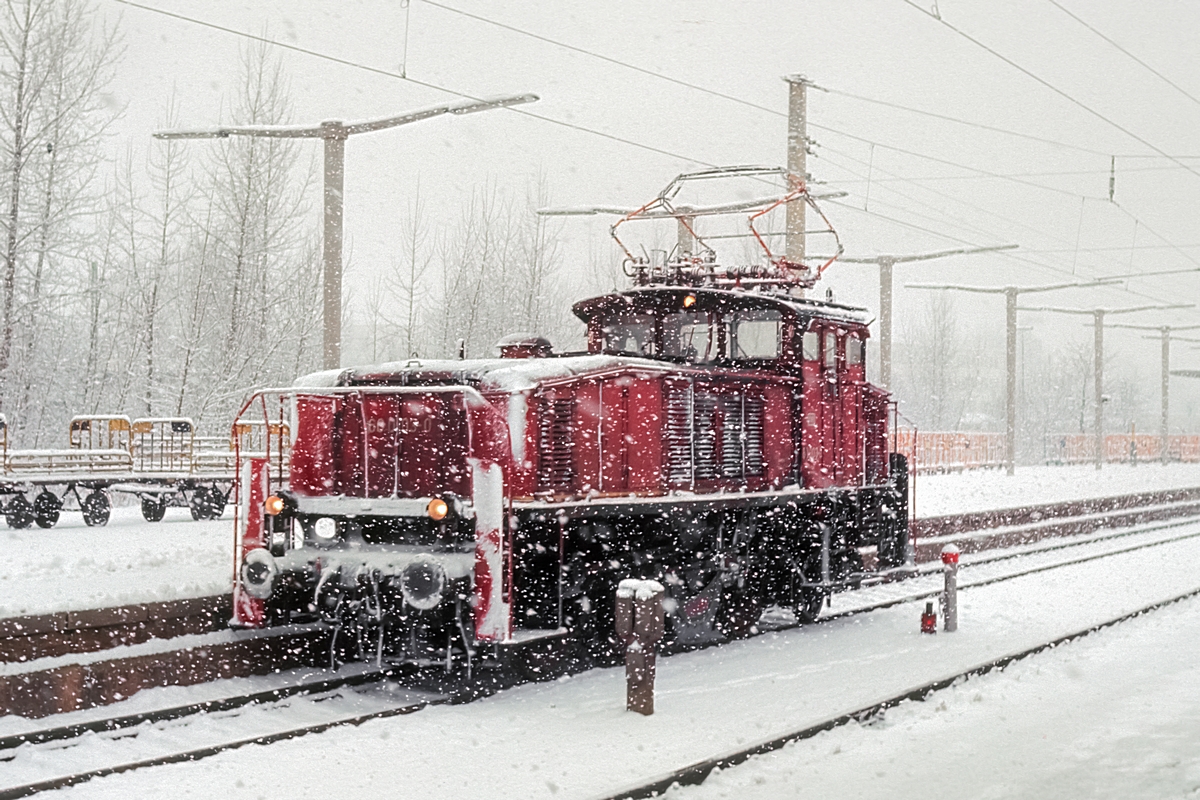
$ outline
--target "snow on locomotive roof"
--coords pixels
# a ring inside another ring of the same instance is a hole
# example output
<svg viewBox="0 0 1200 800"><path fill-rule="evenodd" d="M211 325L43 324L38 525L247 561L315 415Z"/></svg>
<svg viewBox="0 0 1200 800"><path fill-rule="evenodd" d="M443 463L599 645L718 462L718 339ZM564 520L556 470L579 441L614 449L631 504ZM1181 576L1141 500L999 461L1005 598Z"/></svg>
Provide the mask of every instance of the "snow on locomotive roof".
<svg viewBox="0 0 1200 800"><path fill-rule="evenodd" d="M572 306L575 314L585 320L597 310L623 299L629 301L636 297L661 297L673 295L693 295L712 298L718 303L727 303L734 306L774 306L786 309L805 318L818 317L855 324L867 325L868 321L867 309L824 300L795 297L787 295L742 289L728 289L657 284L637 287L581 301Z"/></svg>
<svg viewBox="0 0 1200 800"><path fill-rule="evenodd" d="M328 370L307 375L296 380L293 385L298 388L326 388L363 384L406 376L422 376L443 375L457 383L472 385L483 391L494 390L513 392L535 389L542 382L594 373L601 373L624 367L659 372L686 369L687 365L633 357L588 354L539 358L517 359L496 358L463 360L437 359L412 359L339 370Z"/></svg>

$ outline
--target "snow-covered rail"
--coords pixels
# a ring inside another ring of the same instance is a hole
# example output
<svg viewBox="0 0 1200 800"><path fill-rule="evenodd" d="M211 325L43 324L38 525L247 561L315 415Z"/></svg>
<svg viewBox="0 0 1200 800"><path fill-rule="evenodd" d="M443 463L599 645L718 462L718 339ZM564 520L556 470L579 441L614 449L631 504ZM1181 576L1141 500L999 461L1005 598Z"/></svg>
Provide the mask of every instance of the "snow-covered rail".
<svg viewBox="0 0 1200 800"><path fill-rule="evenodd" d="M82 783L98 777L187 761L194 761L251 744L269 744L381 718L412 713L429 706L451 702L451 696L397 686L386 672L365 668L358 671L142 712L35 729L0 738L0 762L19 767L11 774L40 777L0 788L0 800ZM695 761L605 795L606 800L654 797L675 785L698 785L714 770L730 768L753 757L849 723L866 721L904 702L923 699L963 680L989 673L1020 660L1200 594L1200 586L1150 602L1071 631L1055 635L922 682L869 704L732 751ZM1146 549L1199 538L1200 531L1194 522L1149 526L1076 542L1059 542L1033 551L1032 556L1141 535L1142 541L1029 568L1022 566L966 584L965 590ZM849 612L857 614L919 599L925 595L913 595ZM975 567L1017 560L1015 553L977 559ZM95 733L74 752L63 749L60 743ZM1184 525L1178 533L1145 537ZM46 776L58 763L63 772Z"/></svg>
<svg viewBox="0 0 1200 800"><path fill-rule="evenodd" d="M959 683L1006 667L1016 662L1200 595L1200 586L1166 599L1145 605L1135 610L1028 647L996 657L962 670L913 687L879 701L782 735L736 750L694 762L663 775L659 775L604 796L601 800L638 800L660 796L674 786L695 786L703 783L713 771L737 766L755 756L774 751L787 745L851 723L863 723L905 702L922 701L934 693Z"/></svg>

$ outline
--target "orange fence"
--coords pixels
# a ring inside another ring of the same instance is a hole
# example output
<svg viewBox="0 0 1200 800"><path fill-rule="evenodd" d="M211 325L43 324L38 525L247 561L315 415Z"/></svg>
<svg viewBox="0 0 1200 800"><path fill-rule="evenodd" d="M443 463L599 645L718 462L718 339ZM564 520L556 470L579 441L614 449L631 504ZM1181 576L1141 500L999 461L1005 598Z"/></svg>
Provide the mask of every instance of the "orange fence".
<svg viewBox="0 0 1200 800"><path fill-rule="evenodd" d="M904 454L919 472L942 472L1003 466L1005 457L1005 438L1003 434L970 432L915 432L910 429L896 431L894 438L896 451Z"/></svg>
<svg viewBox="0 0 1200 800"><path fill-rule="evenodd" d="M1109 463L1133 463L1137 461L1156 461L1162 459L1161 440L1159 436L1151 434L1107 434L1104 438L1104 460ZM1092 462L1095 458L1095 440L1091 434L1064 434L1048 436L1045 445L1045 460L1049 463L1067 464ZM1200 435L1168 435L1167 448L1168 461L1200 462Z"/></svg>
<svg viewBox="0 0 1200 800"><path fill-rule="evenodd" d="M994 468L1003 467L1005 462L1005 436L999 433L955 432L916 432L911 429L902 429L895 432L892 438L894 449L907 457L910 464L922 473L959 471L967 469ZM1161 439L1154 434L1109 434L1105 436L1105 462L1110 463L1131 463L1162 460ZM1088 434L1064 434L1046 436L1044 462L1051 464L1091 463L1094 459L1094 437ZM1200 435L1174 435L1168 437L1168 460L1200 463Z"/></svg>

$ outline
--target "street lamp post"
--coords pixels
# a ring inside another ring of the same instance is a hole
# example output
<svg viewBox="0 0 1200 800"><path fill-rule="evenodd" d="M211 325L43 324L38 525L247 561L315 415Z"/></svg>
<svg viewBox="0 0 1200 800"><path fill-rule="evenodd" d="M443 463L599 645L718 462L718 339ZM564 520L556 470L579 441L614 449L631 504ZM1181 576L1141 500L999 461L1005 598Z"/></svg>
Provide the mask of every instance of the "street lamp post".
<svg viewBox="0 0 1200 800"><path fill-rule="evenodd" d="M461 101L421 109L396 116L347 124L337 120L324 121L315 126L261 125L228 126L206 129L158 131L152 135L159 139L200 139L238 136L321 139L324 143L323 303L324 326L323 349L323 368L336 369L341 366L341 331L344 155L346 139L353 135L391 128L446 114L462 115L537 101L538 97L532 93Z"/></svg>

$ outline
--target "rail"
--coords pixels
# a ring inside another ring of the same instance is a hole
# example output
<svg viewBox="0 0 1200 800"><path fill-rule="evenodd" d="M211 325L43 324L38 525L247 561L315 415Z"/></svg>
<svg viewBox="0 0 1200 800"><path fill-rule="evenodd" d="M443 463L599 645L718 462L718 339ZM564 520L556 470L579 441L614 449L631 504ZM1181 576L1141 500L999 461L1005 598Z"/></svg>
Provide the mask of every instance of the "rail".
<svg viewBox="0 0 1200 800"><path fill-rule="evenodd" d="M987 660L871 705L771 739L728 752L627 787L608 798L655 797L675 783L698 784L715 768L730 768L752 756L840 725L869 718L903 701L921 698L967 677L978 675L1200 594L1200 589L1176 590L1167 595L1145 599L1074 628L1049 632L1011 652L990 656ZM370 668L361 673L328 675L255 692L105 718L94 718L82 723L36 729L6 737L0 744L4 748L48 746L47 753L63 749L59 743L90 733L124 730L134 731L121 739L133 741L141 730L154 730L147 724L307 695L319 704L328 690L376 682L393 676ZM295 727L286 727L271 735L246 738L240 732L206 745L150 758L113 752L109 764L66 774L50 775L34 782L0 787L0 798L24 796L39 791L82 783L99 776L182 761L192 761L253 743L264 744L381 717L415 712L427 705L454 701L452 694L422 694L416 688L417 697L399 697L377 709L363 707L347 715L337 708ZM1165 536L1123 543L1115 540L1180 526L1181 522L1138 530L1116 531L1100 537L1077 540L1020 553L1001 554L978 562L980 566L1031 554L1035 559L1033 566L1023 563L963 586L968 589L1197 538L1194 528ZM272 659L301 642L280 637L278 632L262 631L241 634L240 641L205 648L206 658L217 657L208 667L236 665L235 673L255 674L271 667ZM880 602L871 602L833 615L829 618L866 613L937 594L936 589ZM1037 556L1094 543L1108 543L1107 549L1036 564ZM158 661L175 661L195 678L198 663L181 651L160 653ZM296 632L309 637L300 648L310 657L323 651L324 643L313 627ZM98 676L118 672L97 663L91 669ZM162 673L161 664L139 663L151 672ZM113 699L128 697L129 685L122 682L119 693ZM1119 498L1106 498L1108 505L1123 506ZM24 689L32 697L36 686Z"/></svg>

